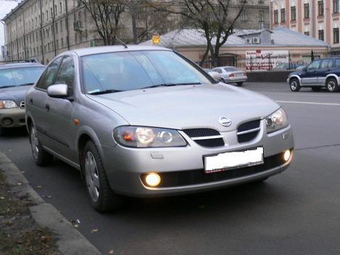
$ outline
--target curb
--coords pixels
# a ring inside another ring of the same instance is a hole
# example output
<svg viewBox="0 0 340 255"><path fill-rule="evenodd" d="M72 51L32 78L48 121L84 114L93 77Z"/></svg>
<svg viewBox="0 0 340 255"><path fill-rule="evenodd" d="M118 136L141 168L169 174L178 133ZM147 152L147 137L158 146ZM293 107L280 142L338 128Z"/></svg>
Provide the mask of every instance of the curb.
<svg viewBox="0 0 340 255"><path fill-rule="evenodd" d="M0 152L0 170L5 176L9 184L13 187L13 191L20 196L27 196L33 205L28 207L34 219L40 226L48 228L58 236L57 245L60 252L65 255L100 255L101 253L78 231L71 224L52 204L46 203L42 197L31 187L27 179L22 173L10 160L6 155Z"/></svg>

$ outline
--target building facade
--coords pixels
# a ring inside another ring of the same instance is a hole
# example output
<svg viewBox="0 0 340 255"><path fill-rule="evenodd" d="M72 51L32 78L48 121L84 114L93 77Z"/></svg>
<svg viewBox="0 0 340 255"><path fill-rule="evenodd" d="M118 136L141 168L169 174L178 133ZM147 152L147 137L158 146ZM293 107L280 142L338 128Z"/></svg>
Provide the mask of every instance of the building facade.
<svg viewBox="0 0 340 255"><path fill-rule="evenodd" d="M103 45L103 41L98 34L94 23L90 14L79 0L24 0L3 19L6 25L6 50L7 60L12 61L26 59L36 59L41 63L46 64L59 54L65 51L73 49ZM269 20L269 0L250 0L238 21L236 27L244 29L247 28L251 29L268 28L270 23ZM122 14L120 23L121 27L119 37L124 41L133 41L133 22L130 14L127 11ZM135 25L135 30L143 30L144 26L149 26L144 22L138 19ZM168 31L175 29L177 22L172 22L173 26L168 28ZM173 19L179 20L178 16ZM150 39L150 36L144 39Z"/></svg>
<svg viewBox="0 0 340 255"><path fill-rule="evenodd" d="M340 0L275 0L270 3L271 21L271 26L274 28L280 26L286 27L290 29L326 42L331 45L331 52L334 54L340 54L340 39L339 35L340 19L339 4Z"/></svg>

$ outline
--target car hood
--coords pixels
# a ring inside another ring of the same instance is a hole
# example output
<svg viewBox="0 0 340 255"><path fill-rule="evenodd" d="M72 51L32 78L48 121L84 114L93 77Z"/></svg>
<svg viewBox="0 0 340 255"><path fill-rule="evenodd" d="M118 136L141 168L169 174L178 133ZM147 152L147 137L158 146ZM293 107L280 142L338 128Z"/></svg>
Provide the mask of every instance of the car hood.
<svg viewBox="0 0 340 255"><path fill-rule="evenodd" d="M0 87L0 100L11 100L15 101L19 106L20 102L24 101L25 95L28 90L31 86L19 86L17 87L6 88L2 89Z"/></svg>
<svg viewBox="0 0 340 255"><path fill-rule="evenodd" d="M240 88L229 85L218 84L220 85L181 86L130 91L101 95L89 95L90 98L109 108L121 116L131 125L159 127L182 129L203 127L208 128L213 128L222 132L236 129L239 123L244 121L262 118L266 117L278 109L280 106L270 99L259 94ZM223 127L219 122L219 118L224 116L228 118L232 121L231 127Z"/></svg>

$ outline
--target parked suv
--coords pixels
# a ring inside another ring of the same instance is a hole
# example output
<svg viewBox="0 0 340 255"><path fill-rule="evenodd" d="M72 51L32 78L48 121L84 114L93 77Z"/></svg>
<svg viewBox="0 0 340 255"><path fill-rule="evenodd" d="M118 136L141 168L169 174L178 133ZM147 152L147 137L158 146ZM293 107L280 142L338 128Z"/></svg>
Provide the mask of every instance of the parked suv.
<svg viewBox="0 0 340 255"><path fill-rule="evenodd" d="M323 59L319 59L314 61L306 67L301 70L291 73L288 78L287 81L289 84L291 91L295 92L299 91L301 87L310 87L314 91L320 91L322 87L326 87L327 90L331 92L335 92L339 91L340 78L340 58L327 58Z"/></svg>
<svg viewBox="0 0 340 255"><path fill-rule="evenodd" d="M34 87L29 90L26 96L26 118L33 157L38 166L46 164L55 156L80 170L84 177L90 202L99 212L118 208L121 204L122 195L148 197L153 196L176 195L214 189L254 181L260 181L285 170L291 162L294 144L292 130L285 112L277 103L262 95L236 87L217 82L195 64L171 50L158 47L126 46L113 46L73 50L62 54L51 62Z"/></svg>
<svg viewBox="0 0 340 255"><path fill-rule="evenodd" d="M11 128L23 126L25 125L25 106L24 97L26 93L30 86L34 84L39 77L43 71L45 67L43 65L36 63L18 63L14 64L6 64L0 66L0 134L4 128Z"/></svg>

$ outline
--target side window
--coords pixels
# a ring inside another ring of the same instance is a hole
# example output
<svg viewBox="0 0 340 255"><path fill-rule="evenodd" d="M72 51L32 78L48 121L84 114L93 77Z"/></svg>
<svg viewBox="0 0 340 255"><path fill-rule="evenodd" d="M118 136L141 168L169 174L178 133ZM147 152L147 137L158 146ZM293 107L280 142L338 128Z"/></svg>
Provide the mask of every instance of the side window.
<svg viewBox="0 0 340 255"><path fill-rule="evenodd" d="M340 59L336 59L335 62L335 66L336 68L340 68Z"/></svg>
<svg viewBox="0 0 340 255"><path fill-rule="evenodd" d="M62 59L62 57L60 57L55 60L47 67L36 86L38 88L46 90L53 82L55 78L59 65Z"/></svg>
<svg viewBox="0 0 340 255"><path fill-rule="evenodd" d="M317 61L312 62L308 67L309 72L310 70L314 70L319 68L320 64L321 61L319 60L315 60Z"/></svg>
<svg viewBox="0 0 340 255"><path fill-rule="evenodd" d="M64 58L60 67L55 81L54 84L64 84L68 85L69 94L73 94L71 92L73 91L74 73L74 62L72 57L68 56Z"/></svg>
<svg viewBox="0 0 340 255"><path fill-rule="evenodd" d="M321 67L319 68L324 69L328 68L329 62L331 62L331 60L327 59L325 61L324 59L321 63Z"/></svg>
<svg viewBox="0 0 340 255"><path fill-rule="evenodd" d="M334 68L334 61L332 58L329 62L328 67L329 68Z"/></svg>
<svg viewBox="0 0 340 255"><path fill-rule="evenodd" d="M212 71L216 72L221 74L222 72L222 70L220 69L213 69Z"/></svg>

